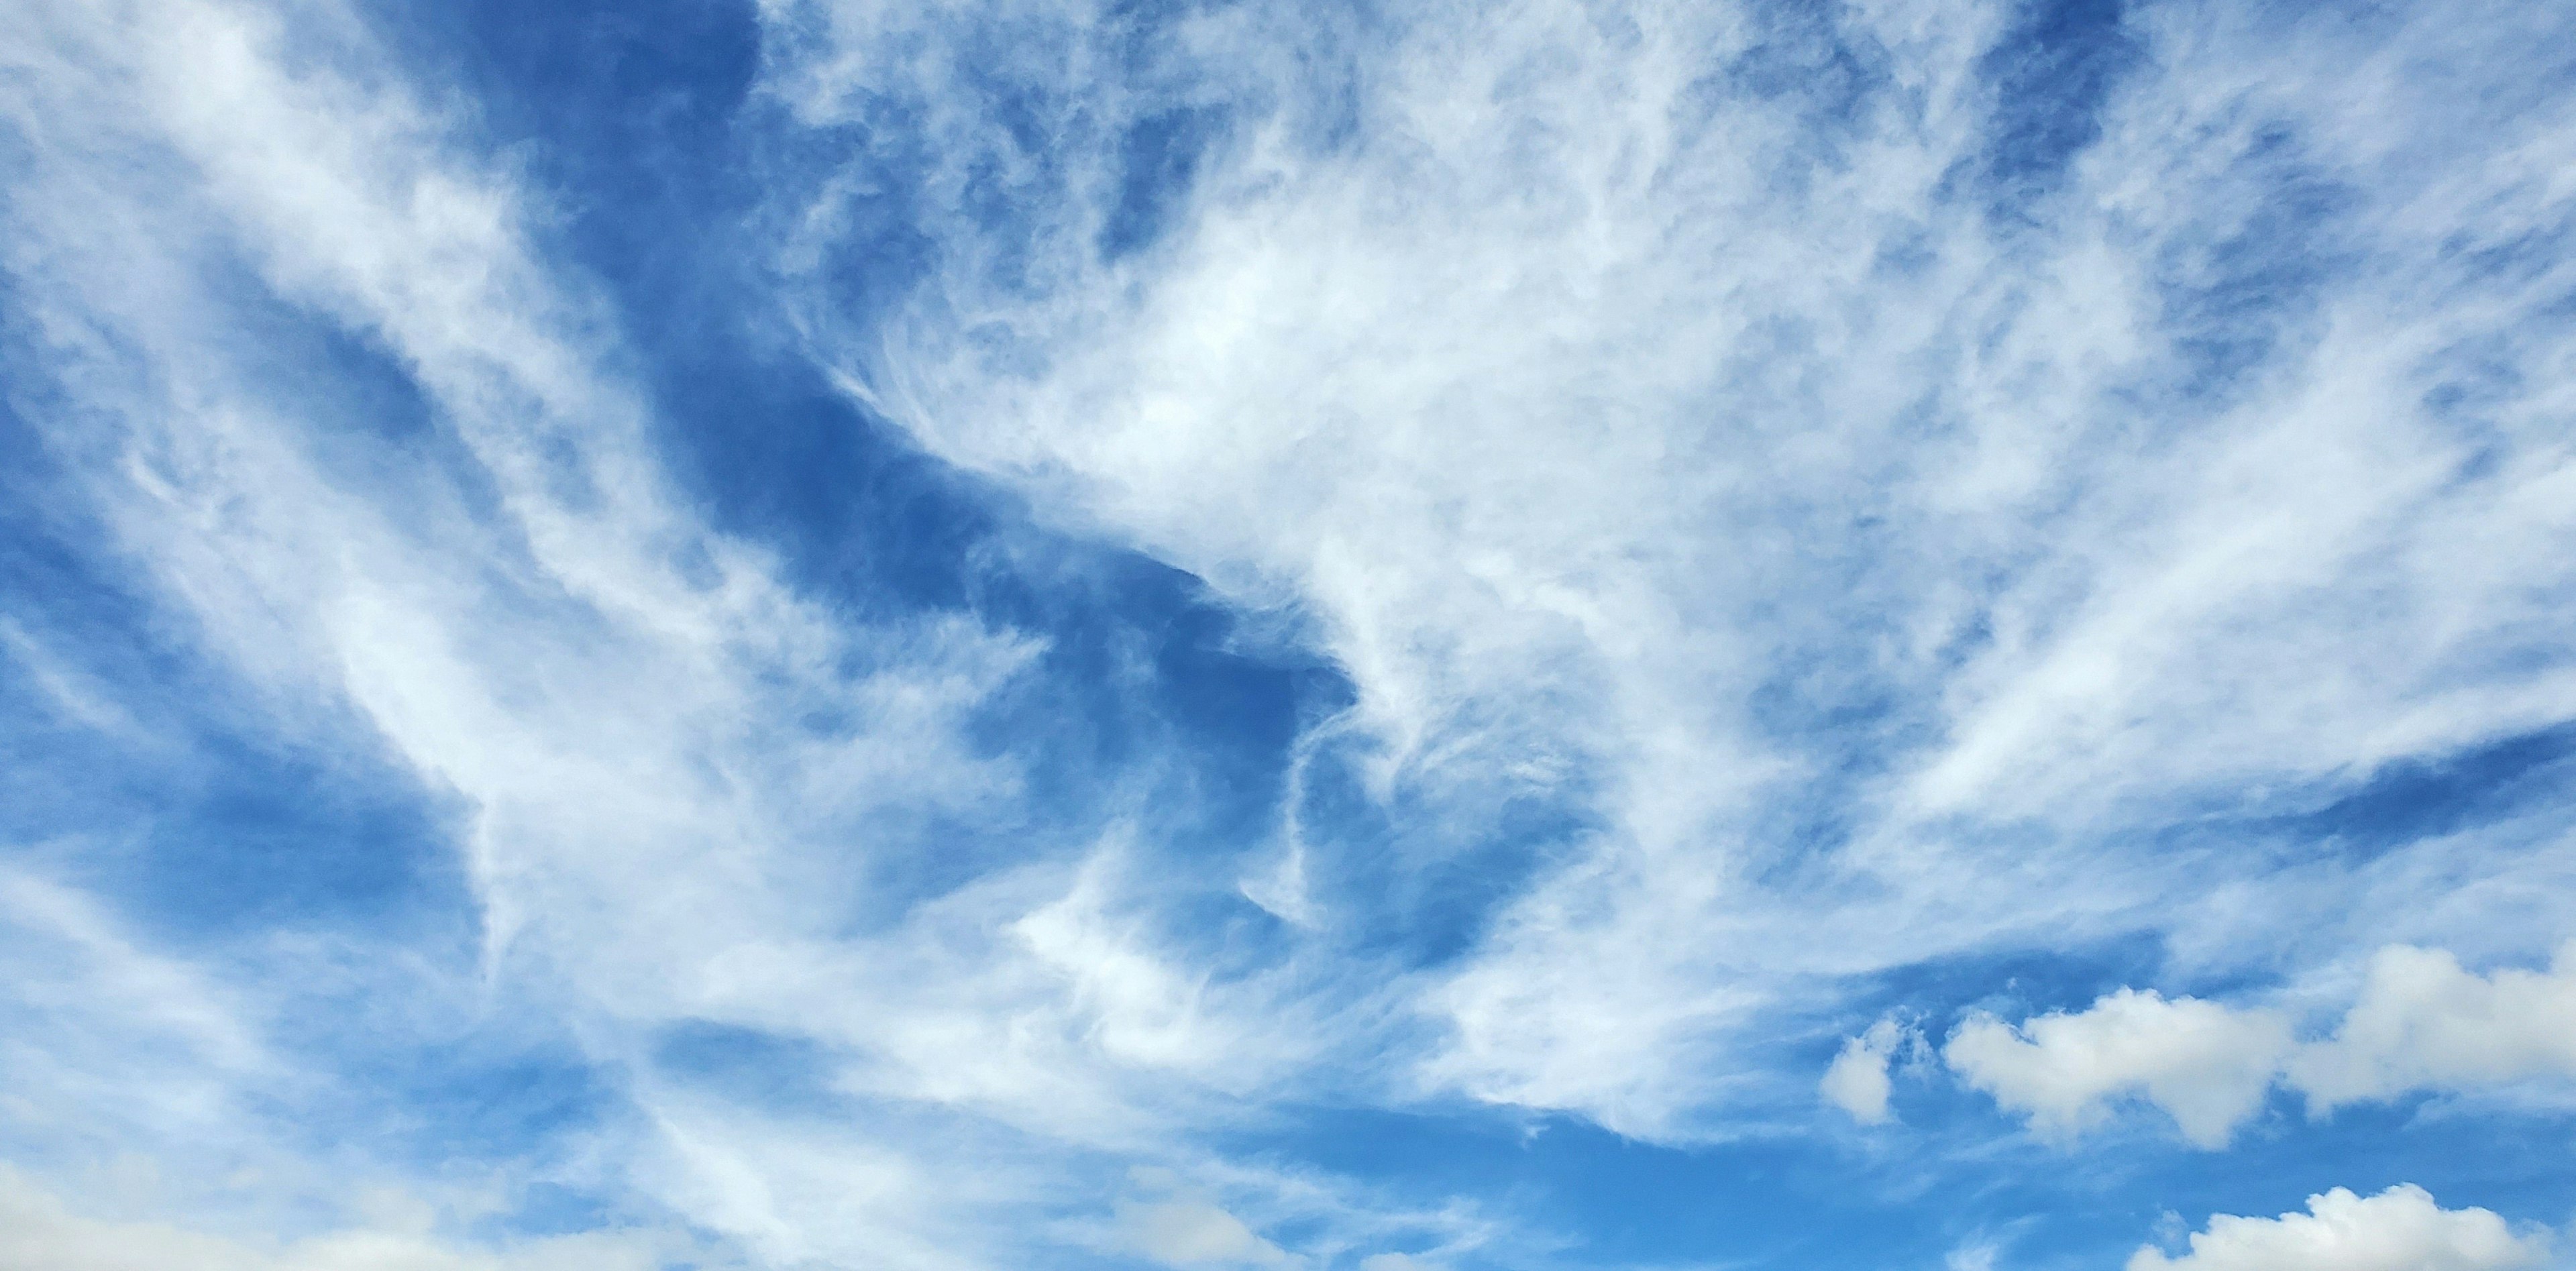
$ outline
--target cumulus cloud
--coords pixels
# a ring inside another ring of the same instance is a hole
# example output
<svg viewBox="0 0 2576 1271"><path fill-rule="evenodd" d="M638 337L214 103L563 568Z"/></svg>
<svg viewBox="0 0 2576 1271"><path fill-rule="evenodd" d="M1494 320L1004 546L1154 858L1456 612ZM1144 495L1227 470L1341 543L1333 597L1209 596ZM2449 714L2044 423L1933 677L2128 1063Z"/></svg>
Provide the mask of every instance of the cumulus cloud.
<svg viewBox="0 0 2576 1271"><path fill-rule="evenodd" d="M2576 942L2561 946L2548 972L2503 966L2485 977L2466 971L2451 953L2396 945L2380 950L2370 961L2361 995L2328 1038L2303 1048L2290 1065L2289 1078L2317 1110L2424 1089L2469 1089L2540 1077L2576 1078Z"/></svg>
<svg viewBox="0 0 2576 1271"><path fill-rule="evenodd" d="M1864 1125L1884 1124L1891 1118L1889 1104L1892 1088L1888 1067L1899 1046L1908 1039L1908 1034L1892 1020L1881 1020L1861 1035L1848 1040L1819 1082L1822 1096Z"/></svg>
<svg viewBox="0 0 2576 1271"><path fill-rule="evenodd" d="M2129 1271L2492 1271L2539 1266L2548 1254L2544 1235L2517 1236L2497 1214L2481 1208L2444 1210L2420 1187L2403 1183L2366 1198L2340 1187L2308 1198L2308 1213L2287 1213L2273 1219L2214 1215L2206 1231L2189 1236L2189 1252L2175 1258L2151 1247L2140 1249L2126 1264Z"/></svg>
<svg viewBox="0 0 2576 1271"><path fill-rule="evenodd" d="M1942 1050L1944 1059L1968 1084L1992 1094L2006 1107L2026 1113L2035 1129L2067 1137L2101 1119L2108 1099L2139 1096L2168 1112L2188 1140L2207 1149L2224 1146L2236 1126L2259 1107L2292 1043L2291 1022L2276 1013L2237 1010L2189 997L2168 1000L2153 991L2121 990L2100 999L2084 1012L2044 1014L2014 1027L1989 1015L1974 1016L1956 1030Z"/></svg>
<svg viewBox="0 0 2576 1271"><path fill-rule="evenodd" d="M2576 946L2563 946L2550 972L2503 967L2484 977L2468 972L2445 951L2390 945L2371 957L2359 996L2326 1037L2299 1043L2286 1013L2122 988L2079 1013L2048 1013L2015 1026L1981 1013L1959 1026L1941 1052L1952 1071L2045 1131L2063 1137L2100 1121L2110 1100L2134 1094L2170 1113L2188 1140L2205 1147L2221 1147L2277 1081L2306 1096L2312 1112L2419 1091L2476 1091L2536 1078L2576 1078Z"/></svg>

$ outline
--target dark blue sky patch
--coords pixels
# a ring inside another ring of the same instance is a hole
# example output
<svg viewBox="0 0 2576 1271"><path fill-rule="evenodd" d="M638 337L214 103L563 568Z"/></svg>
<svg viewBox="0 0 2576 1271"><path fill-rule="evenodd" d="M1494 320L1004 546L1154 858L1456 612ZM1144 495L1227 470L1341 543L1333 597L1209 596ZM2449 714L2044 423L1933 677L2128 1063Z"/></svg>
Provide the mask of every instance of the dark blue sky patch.
<svg viewBox="0 0 2576 1271"><path fill-rule="evenodd" d="M711 342L678 360L663 392L677 473L713 526L779 553L788 578L802 589L862 623L896 622L928 610L978 611L1004 601L1016 583L995 561L1000 521L975 484L923 456L805 371L735 345Z"/></svg>
<svg viewBox="0 0 2576 1271"><path fill-rule="evenodd" d="M690 170L719 149L751 87L759 56L758 13L752 0L644 0L634 3L577 0L534 6L487 0L448 4L399 0L387 26L428 75L466 90L478 113L478 130L529 162L540 181L573 197L572 210L591 232L615 232L641 210L625 200L658 198L702 183Z"/></svg>
<svg viewBox="0 0 2576 1271"><path fill-rule="evenodd" d="M708 1021L687 1021L662 1028L652 1046L651 1061L659 1076L751 1108L778 1115L827 1115L846 1110L846 1098L831 1087L831 1058L818 1044L806 1039Z"/></svg>
<svg viewBox="0 0 2576 1271"><path fill-rule="evenodd" d="M424 460L442 464L449 474L463 475L451 442L442 436L435 408L406 368L372 338L278 303L259 304L257 285L246 277L233 280L242 300L240 307L267 319L239 332L246 360L264 382L296 384L311 393L309 409L317 425L316 454L337 473L384 479ZM248 316L236 310L236 323Z"/></svg>
<svg viewBox="0 0 2576 1271"><path fill-rule="evenodd" d="M2317 810L2270 821L2264 827L2313 852L2324 852L2355 863L2372 859L2393 848L2462 831L2534 807L2564 800L2576 784L2576 725L2564 725L2482 743L2440 758L2410 758L2393 762L2370 775L2365 782Z"/></svg>
<svg viewBox="0 0 2576 1271"><path fill-rule="evenodd" d="M943 242L930 224L938 194L922 187L933 157L913 109L899 102L872 105L865 122L808 130L777 127L778 111L758 110L749 162L757 172L775 174L792 192L790 197L766 201L752 212L761 239L808 242L801 225L830 184L828 215L839 231L810 246L814 259L793 266L811 274L815 293L834 319L864 331L897 311L942 261ZM777 277L764 274L764 290Z"/></svg>
<svg viewBox="0 0 2576 1271"><path fill-rule="evenodd" d="M2068 163L2100 136L2102 113L2123 77L2139 68L2144 54L2138 40L2124 29L2125 0L2028 0L2014 24L1984 57L1978 71L1995 96L1982 162L1982 178L1998 213L2018 216L2026 204L2054 190Z"/></svg>
<svg viewBox="0 0 2576 1271"><path fill-rule="evenodd" d="M2172 334L2181 363L2175 387L2188 398L2221 399L2278 354L2312 339L2321 301L2333 281L2348 276L2360 253L2340 219L2361 201L2358 192L2308 158L2297 136L2273 127L2257 133L2235 163L2223 191L2210 197L2198 233L2173 240L2157 264L2162 323Z"/></svg>
<svg viewBox="0 0 2576 1271"><path fill-rule="evenodd" d="M1466 789L1402 788L1387 802L1371 789L1369 771L1377 756L1373 744L1352 738L1347 744L1318 747L1306 765L1296 815L1314 899L1335 923L1333 938L1354 953L1412 969L1442 965L1474 949L1498 913L1548 869L1567 860L1598 830L1579 779L1564 785L1482 785Z"/></svg>
<svg viewBox="0 0 2576 1271"><path fill-rule="evenodd" d="M1872 977L1868 987L1849 1000L1854 1034L1883 1012L1896 1011L1920 1018L1937 1040L1968 1010L1979 1009L2016 1019L2053 1010L2080 1011L2104 994L2122 987L2155 984L2160 978L2165 955L2160 937L2134 932L2085 946L2009 949L1925 960Z"/></svg>
<svg viewBox="0 0 2576 1271"><path fill-rule="evenodd" d="M1798 124L1796 143L1782 152L1764 154L1760 166L1774 199L1797 199L1807 194L1817 168L1840 169L1849 143L1866 135L1887 79L1884 51L1849 39L1830 9L1791 3L1765 3L1752 6L1745 16L1755 38L1695 81L1686 100L1692 108L1676 121L1687 131L1726 127L1730 108L1748 101L1790 114Z"/></svg>
<svg viewBox="0 0 2576 1271"><path fill-rule="evenodd" d="M1185 108L1161 112L1129 125L1119 143L1120 192L1113 210L1100 235L1101 255L1113 261L1151 243L1163 234L1175 206L1186 200L1203 154L1222 134L1224 115L1207 108Z"/></svg>
<svg viewBox="0 0 2576 1271"><path fill-rule="evenodd" d="M161 806L126 866L124 892L166 930L238 933L279 927L364 925L380 937L414 925L472 930L474 905L453 852L465 815L420 787L407 773L364 749L335 755L275 750L241 737L203 737L192 782L183 777L162 792Z"/></svg>
<svg viewBox="0 0 2576 1271"><path fill-rule="evenodd" d="M622 1197L552 1179L537 1179L518 1188L507 1210L466 1226L474 1235L495 1240L512 1236L560 1236L638 1225L630 1203Z"/></svg>
<svg viewBox="0 0 2576 1271"><path fill-rule="evenodd" d="M1021 682L980 715L977 730L996 742L1059 741L1068 785L1050 788L1041 803L1080 799L1079 789L1122 771L1192 797L1183 806L1214 820L1188 827L1233 842L1271 807L1304 698L1332 684L1322 669L1248 655L1234 647L1234 622L1190 576L1126 553L1095 554L1061 543L1037 542L1011 555L1023 565L1066 551L1088 556L998 578L980 600L996 624L1047 635L1038 673Z"/></svg>
<svg viewBox="0 0 2576 1271"><path fill-rule="evenodd" d="M478 1037L448 1043L339 1054L337 1098L316 1098L312 1090L294 1092L295 1102L277 1112L296 1121L326 1149L328 1135L363 1127L385 1154L442 1172L471 1164L541 1163L575 1146L580 1133L600 1126L623 1105L613 1084L587 1062L564 1053L493 1046Z"/></svg>
<svg viewBox="0 0 2576 1271"><path fill-rule="evenodd" d="M1409 1113L1318 1108L1296 1116L1288 1128L1222 1143L1233 1151L1282 1153L1320 1168L1387 1181L1410 1203L1430 1206L1451 1195L1479 1196L1543 1241L1563 1238L1548 1264L1580 1268L1699 1265L1711 1261L1783 1271L1820 1267L1940 1266L1945 1256L1985 1227L2004 1229L2035 1213L2048 1213L2049 1242L2115 1265L2153 1225L2153 1211L2133 1220L2122 1201L2084 1176L2044 1170L2007 1171L1960 1160L1957 1174L1934 1181L1895 1159L1873 1159L1831 1139L1757 1136L1698 1146L1660 1146L1623 1138L1576 1119L1485 1111ZM1512 1267L1528 1249L1516 1246L1460 1260L1466 1268Z"/></svg>
<svg viewBox="0 0 2576 1271"><path fill-rule="evenodd" d="M746 112L765 118L749 94L760 51L756 10L747 0L654 0L632 6L583 0L534 7L481 0L464 5L410 4L399 25L426 66L469 89L481 115L476 124L513 163L541 216L530 228L545 255L565 261L577 303L592 284L604 290L616 323L601 333L616 369L664 393L708 374L708 362L741 364L745 342L779 315L744 311L739 298L762 287L771 266L750 231L769 210L759 181L780 131L746 129Z"/></svg>

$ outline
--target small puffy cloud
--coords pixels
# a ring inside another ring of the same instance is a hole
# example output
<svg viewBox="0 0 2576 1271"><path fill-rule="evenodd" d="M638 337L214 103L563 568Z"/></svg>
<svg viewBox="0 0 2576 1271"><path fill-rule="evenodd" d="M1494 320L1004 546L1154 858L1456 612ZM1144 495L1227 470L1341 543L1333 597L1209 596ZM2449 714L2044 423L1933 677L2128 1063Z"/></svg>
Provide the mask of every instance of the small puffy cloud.
<svg viewBox="0 0 2576 1271"><path fill-rule="evenodd" d="M1145 1256L1171 1267L1287 1266L1294 1260L1280 1248L1259 1236L1233 1214L1211 1203L1193 1200L1176 1200L1120 1206L1119 1221L1130 1246Z"/></svg>
<svg viewBox="0 0 2576 1271"><path fill-rule="evenodd" d="M2443 1210L2423 1188L2407 1183L2366 1198L2340 1187L2309 1198L2307 1213L2289 1213L2273 1219L2220 1215L2212 1217L2207 1231L2190 1236L2188 1253L2176 1258L2152 1248L2142 1248L2127 1262L2127 1271L2496 1271L2539 1266L2547 1254L2545 1237L2517 1237L2497 1214L2481 1208Z"/></svg>
<svg viewBox="0 0 2576 1271"><path fill-rule="evenodd" d="M2290 1078L2320 1111L2347 1103L2429 1088L2457 1089L2548 1076L2576 1076L2576 940L2561 947L2549 973L2507 967L2483 978L2464 970L2451 953L2403 946L2388 946L2374 956L2360 997L2329 1040L2303 1049L2290 1065Z"/></svg>
<svg viewBox="0 0 2576 1271"><path fill-rule="evenodd" d="M1892 1088L1888 1069L1895 1051L1905 1040L1906 1032L1892 1020L1881 1020L1861 1035L1849 1039L1820 1082L1822 1096L1864 1125L1878 1125L1890 1120L1889 1100Z"/></svg>
<svg viewBox="0 0 2576 1271"><path fill-rule="evenodd" d="M2165 1110L2192 1144L2209 1148L2224 1146L2235 1126L2256 1111L2294 1043L2288 1019L2269 1011L2242 1011L2188 997L2167 1000L2156 992L2121 989L2076 1014L2052 1013L2014 1027L1988 1014L1974 1015L1957 1030L1942 1051L1946 1063L1973 1087L1989 1092L2005 1107L2027 1114L2034 1129L2064 1137L2099 1121L2110 1100L2137 1095Z"/></svg>

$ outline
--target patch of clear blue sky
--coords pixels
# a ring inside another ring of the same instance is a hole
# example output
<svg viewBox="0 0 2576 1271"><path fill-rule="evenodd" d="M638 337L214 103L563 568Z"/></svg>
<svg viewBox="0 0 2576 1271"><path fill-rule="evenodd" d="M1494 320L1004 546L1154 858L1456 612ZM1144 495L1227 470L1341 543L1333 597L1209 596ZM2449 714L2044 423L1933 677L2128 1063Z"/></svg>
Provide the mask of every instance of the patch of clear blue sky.
<svg viewBox="0 0 2576 1271"><path fill-rule="evenodd" d="M751 5L683 0L423 3L391 9L389 23L424 79L461 88L486 136L563 209L546 246L605 289L661 424L666 460L715 525L778 550L798 584L858 620L948 610L1047 641L1038 670L989 708L983 742L1028 764L1037 807L1064 826L1093 823L1105 784L1134 779L1191 792L1142 838L1206 886L1211 930L1261 921L1224 891L1247 847L1272 832L1298 729L1348 704L1348 683L1280 642L1254 640L1188 576L1132 553L1044 529L1008 496L942 467L834 392L789 348L765 295L759 175L789 156L749 91L759 55ZM2021 1266L2111 1265L2151 1229L2161 1211L2279 1213L2317 1189L2411 1181L2537 1216L2573 1205L2562 1121L2503 1133L2493 1115L2416 1103L2347 1110L2314 1124L2279 1104L2226 1155L2196 1153L2145 1127L2069 1158L2035 1142L1990 1150L2004 1124L1990 1102L1940 1083L1909 1083L1897 1095L1915 1137L1823 1139L1760 1132L1697 1148L1644 1146L1579 1123L1449 1104L1396 1113L1357 1106L1289 1108L1223 1147L1348 1174L1424 1204L1465 1193L1571 1238L1568 1262L1608 1266L1742 1260L1785 1267L1926 1266L1980 1234L2008 1242ZM0 594L14 620L151 715L131 740L71 725L22 672L0 684L0 828L21 844L80 839L82 871L164 939L199 945L302 923L470 960L473 914L454 856L455 810L363 743L327 751L275 742L227 679L150 612L13 413L0 413ZM426 1161L523 1157L608 1115L616 1082L545 1039L463 1036L441 1048L402 1051L318 1028L300 1041L330 1056L355 1091L340 1111ZM1453 956L1552 849L1585 831L1575 800L1506 803L1428 870L1397 871L1388 842L1408 817L1363 795L1349 754L1325 753L1309 773L1303 811L1333 876L1375 904L1359 948L1420 966ZM1985 66L2000 102L1983 167L1956 180L2001 218L2040 198L2094 136L2099 107L2138 56L2110 0L2036 3ZM2173 282L2168 300L2210 336L2182 378L2213 392L2282 337L2313 279L2345 264L2328 232L2340 192L2308 176L2286 141L2251 176L2278 198ZM2251 852L2289 841L2360 853L2512 814L2567 790L2576 732L2554 730L2382 774L2365 787L2224 832ZM840 293L859 311L890 303L918 278L937 237L899 159L920 142L890 113L845 142L888 166L836 268ZM2023 1009L2069 1006L2154 975L2160 950L2144 944L1911 969L1886 985L1886 1001L1976 1001L2003 989ZM673 1029L651 1062L728 1098L808 1112L832 1102L800 1045L738 1028ZM1154 115L1114 142L1129 180L1101 246L1133 252L1165 231L1206 147L1223 143L1222 111ZM1728 91L1801 94L1825 137L1878 70L1791 5L1781 6L1773 52L1730 69ZM1838 670L1828 655L1779 701L1777 723L1856 775L1892 746L1880 698L1859 679L1809 691ZM420 402L396 368L315 324L280 320L294 356L328 371L350 427L426 435ZM896 895L934 896L1025 845L978 842L962 827L944 856L897 867ZM1821 1024L1803 1061L1818 1069L1859 1018ZM1839 828L1826 807L1789 837L1829 841ZM1006 227L1013 210L998 201L965 210Z"/></svg>

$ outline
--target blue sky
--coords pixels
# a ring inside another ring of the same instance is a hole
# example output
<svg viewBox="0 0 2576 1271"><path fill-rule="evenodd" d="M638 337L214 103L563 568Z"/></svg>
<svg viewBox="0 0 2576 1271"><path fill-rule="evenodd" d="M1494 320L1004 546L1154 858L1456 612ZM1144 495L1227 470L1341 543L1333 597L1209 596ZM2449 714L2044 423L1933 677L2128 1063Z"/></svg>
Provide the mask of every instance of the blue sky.
<svg viewBox="0 0 2576 1271"><path fill-rule="evenodd" d="M2544 3L1317 4L26 0L0 38L0 1264L37 1271L949 1269L2494 1271L2576 1257L2576 327L2576 15Z"/></svg>

